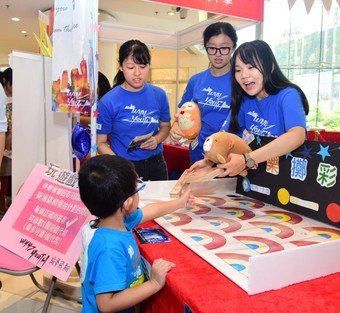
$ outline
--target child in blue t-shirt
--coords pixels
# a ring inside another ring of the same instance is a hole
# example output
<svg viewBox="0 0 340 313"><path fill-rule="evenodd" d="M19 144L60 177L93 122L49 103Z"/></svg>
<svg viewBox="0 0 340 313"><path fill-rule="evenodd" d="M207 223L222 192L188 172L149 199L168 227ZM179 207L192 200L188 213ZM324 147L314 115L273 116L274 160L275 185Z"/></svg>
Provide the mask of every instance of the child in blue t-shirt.
<svg viewBox="0 0 340 313"><path fill-rule="evenodd" d="M240 45L235 51L231 60L232 88L232 110L229 131L237 133L249 143L257 135L276 138L267 144L245 155L231 154L228 162L217 166L226 169L222 176L236 176L245 169L257 168L257 164L290 152L302 145L306 138L306 118L309 108L307 99L301 88L289 81L281 71L272 51L268 44L260 39ZM204 159L197 162L190 168L191 170L206 166L212 166L210 161Z"/></svg>
<svg viewBox="0 0 340 313"><path fill-rule="evenodd" d="M145 187L145 183L139 179L133 164L129 161L121 157L109 155L100 155L89 159L84 163L79 172L79 187L81 199L90 212L98 218L83 228L82 281L82 299L83 305L82 312L86 313L103 312L134 312L135 306L158 291L164 286L167 273L176 265L172 262L162 259L156 259L152 265L150 279L146 280L140 253L135 239L132 232L133 228L139 224L172 212L185 206L189 200L190 191L185 192L180 198L174 200L155 203L146 206L142 209L138 208L139 197L138 192Z"/></svg>

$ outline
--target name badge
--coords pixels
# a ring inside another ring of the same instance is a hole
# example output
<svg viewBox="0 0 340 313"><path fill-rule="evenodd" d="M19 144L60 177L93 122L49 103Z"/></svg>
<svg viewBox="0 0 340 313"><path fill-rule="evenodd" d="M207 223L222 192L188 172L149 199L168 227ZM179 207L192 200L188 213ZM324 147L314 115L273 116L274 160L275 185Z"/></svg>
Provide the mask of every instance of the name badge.
<svg viewBox="0 0 340 313"><path fill-rule="evenodd" d="M245 129L242 134L242 139L249 145L255 138L254 134L253 134L249 132L247 132L249 131Z"/></svg>

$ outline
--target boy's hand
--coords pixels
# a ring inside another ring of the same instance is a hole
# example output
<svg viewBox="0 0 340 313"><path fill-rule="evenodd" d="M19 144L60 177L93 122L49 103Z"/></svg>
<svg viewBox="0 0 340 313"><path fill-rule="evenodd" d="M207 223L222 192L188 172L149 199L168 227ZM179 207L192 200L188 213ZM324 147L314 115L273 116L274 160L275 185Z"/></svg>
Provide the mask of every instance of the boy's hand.
<svg viewBox="0 0 340 313"><path fill-rule="evenodd" d="M190 188L180 195L179 199L178 199L180 203L179 202L179 207L182 208L186 207L194 202L194 196L192 194Z"/></svg>
<svg viewBox="0 0 340 313"><path fill-rule="evenodd" d="M153 263L151 269L151 273L150 282L154 283L158 288L158 290L162 288L164 286L167 273L174 267L175 267L175 264L169 261L168 261L161 258L160 259L156 259Z"/></svg>

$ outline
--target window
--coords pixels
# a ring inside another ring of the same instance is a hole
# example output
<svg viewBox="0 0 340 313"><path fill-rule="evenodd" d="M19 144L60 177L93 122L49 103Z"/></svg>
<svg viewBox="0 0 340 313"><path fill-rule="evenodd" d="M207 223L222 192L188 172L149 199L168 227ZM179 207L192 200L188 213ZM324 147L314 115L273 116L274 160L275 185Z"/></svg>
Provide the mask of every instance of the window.
<svg viewBox="0 0 340 313"><path fill-rule="evenodd" d="M310 106L310 112L308 116L308 127L340 131L340 9L336 1L332 1L332 6L330 12L326 12L321 0L315 1L308 15L303 1L296 1L289 12L288 2L280 0L265 1L265 10L263 30L263 39L270 44L281 68L287 77L302 88L308 98Z"/></svg>

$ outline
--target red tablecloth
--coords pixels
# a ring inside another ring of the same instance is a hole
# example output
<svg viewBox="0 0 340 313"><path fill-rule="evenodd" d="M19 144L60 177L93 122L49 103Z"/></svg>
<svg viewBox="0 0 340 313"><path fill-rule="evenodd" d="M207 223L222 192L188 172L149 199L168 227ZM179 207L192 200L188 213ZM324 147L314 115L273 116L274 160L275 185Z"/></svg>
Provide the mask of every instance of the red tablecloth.
<svg viewBox="0 0 340 313"><path fill-rule="evenodd" d="M307 132L307 140L317 141L324 142L324 141L331 142L340 142L340 132L331 131L319 130L311 130Z"/></svg>
<svg viewBox="0 0 340 313"><path fill-rule="evenodd" d="M188 305L194 313L214 313L227 312L248 313L252 312L261 313L265 312L323 313L340 313L340 273L292 285L278 290L266 292L256 295L250 296L242 289L189 249L169 233L168 234L172 242L155 244L139 244L142 255L150 262L161 257L174 262L177 266L168 274L166 284L164 288L145 302L143 313L179 313L184 312L184 304ZM157 225L155 222L148 222L141 227L151 227Z"/></svg>

